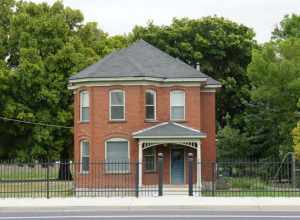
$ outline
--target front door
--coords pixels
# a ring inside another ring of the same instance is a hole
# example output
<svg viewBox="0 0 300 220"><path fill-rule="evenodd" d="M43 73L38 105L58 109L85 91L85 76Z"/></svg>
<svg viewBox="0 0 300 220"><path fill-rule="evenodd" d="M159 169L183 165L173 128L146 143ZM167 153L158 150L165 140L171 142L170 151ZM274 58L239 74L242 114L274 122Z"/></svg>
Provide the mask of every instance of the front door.
<svg viewBox="0 0 300 220"><path fill-rule="evenodd" d="M182 149L172 149L171 152L171 184L184 184L184 150Z"/></svg>

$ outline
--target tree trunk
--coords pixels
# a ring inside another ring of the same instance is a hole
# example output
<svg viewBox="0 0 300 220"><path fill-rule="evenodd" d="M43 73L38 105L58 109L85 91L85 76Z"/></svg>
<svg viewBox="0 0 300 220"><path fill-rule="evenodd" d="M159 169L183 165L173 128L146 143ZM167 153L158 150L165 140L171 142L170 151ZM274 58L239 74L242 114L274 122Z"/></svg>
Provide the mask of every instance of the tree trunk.
<svg viewBox="0 0 300 220"><path fill-rule="evenodd" d="M71 171L71 166L70 161L62 161L64 162L60 162L59 169L58 179L61 180L71 180L73 179Z"/></svg>
<svg viewBox="0 0 300 220"><path fill-rule="evenodd" d="M58 177L59 180L73 180L72 173L71 171L73 163L70 162L71 148L67 146L72 146L72 143L69 143L65 145L61 153L60 158L59 170Z"/></svg>

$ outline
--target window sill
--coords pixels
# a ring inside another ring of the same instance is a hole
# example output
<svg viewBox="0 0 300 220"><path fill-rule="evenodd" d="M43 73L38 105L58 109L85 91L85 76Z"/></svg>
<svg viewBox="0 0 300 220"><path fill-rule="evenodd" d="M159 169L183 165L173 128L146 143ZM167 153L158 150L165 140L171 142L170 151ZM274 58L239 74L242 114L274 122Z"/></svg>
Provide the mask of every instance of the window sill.
<svg viewBox="0 0 300 220"><path fill-rule="evenodd" d="M180 123L186 123L188 121L186 120L171 120L171 122Z"/></svg>
<svg viewBox="0 0 300 220"><path fill-rule="evenodd" d="M80 121L77 123L83 124L87 124L91 121Z"/></svg>
<svg viewBox="0 0 300 220"><path fill-rule="evenodd" d="M109 120L108 123L125 123L128 121L126 120Z"/></svg>
<svg viewBox="0 0 300 220"><path fill-rule="evenodd" d="M143 121L146 123L158 123L159 121L158 120L146 119Z"/></svg>
<svg viewBox="0 0 300 220"><path fill-rule="evenodd" d="M117 171L113 172L115 171L107 171L106 170L105 175L115 175L113 174L122 175L127 175L132 173L129 171L119 172Z"/></svg>
<svg viewBox="0 0 300 220"><path fill-rule="evenodd" d="M153 170L149 171L151 170L148 171L144 170L144 174L156 174L157 172L157 170Z"/></svg>

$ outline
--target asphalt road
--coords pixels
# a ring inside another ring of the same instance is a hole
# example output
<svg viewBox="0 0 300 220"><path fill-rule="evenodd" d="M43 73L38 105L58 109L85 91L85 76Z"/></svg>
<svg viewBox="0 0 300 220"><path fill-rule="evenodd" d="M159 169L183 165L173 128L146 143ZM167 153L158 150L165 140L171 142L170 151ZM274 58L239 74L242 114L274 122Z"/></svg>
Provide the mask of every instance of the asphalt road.
<svg viewBox="0 0 300 220"><path fill-rule="evenodd" d="M140 209L133 210L119 209L108 209L86 208L77 208L75 207L66 209L58 208L29 210L25 209L8 210L0 209L0 220L7 219L9 220L20 219L34 220L39 219L49 219L62 220L71 219L75 220L88 219L98 219L102 220L107 219L111 220L138 219L144 219L148 220L153 219L170 219L174 220L185 219L203 219L212 220L231 219L238 220L243 219L258 220L296 219L300 219L300 211L282 211L276 210L270 211L248 210L245 209L244 211L236 209L236 210L221 209L215 210L208 210L182 209Z"/></svg>

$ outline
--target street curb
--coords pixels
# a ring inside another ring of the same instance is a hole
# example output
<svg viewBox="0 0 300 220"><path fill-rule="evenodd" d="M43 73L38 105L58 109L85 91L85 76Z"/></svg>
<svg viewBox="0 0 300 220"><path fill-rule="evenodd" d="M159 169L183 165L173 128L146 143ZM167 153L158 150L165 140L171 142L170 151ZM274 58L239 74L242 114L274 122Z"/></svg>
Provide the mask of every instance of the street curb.
<svg viewBox="0 0 300 220"><path fill-rule="evenodd" d="M239 209L272 210L300 210L300 198L295 198L277 197L275 198L265 197L256 198L250 197L199 197L177 196L167 196L163 197L156 197L130 198L126 197L120 198L115 197L113 198L53 198L49 199L37 198L33 199L29 198L19 199L0 199L0 210L5 209L19 209L42 208L50 209L55 208L67 209L70 208L79 207L101 209L118 209L122 210L153 209L196 209L200 210L205 209L213 210L222 209Z"/></svg>

